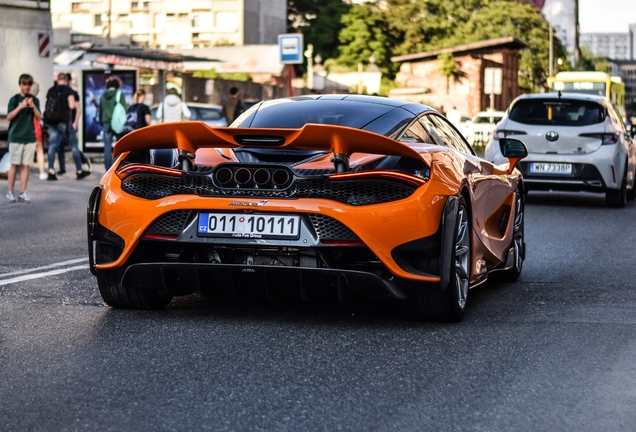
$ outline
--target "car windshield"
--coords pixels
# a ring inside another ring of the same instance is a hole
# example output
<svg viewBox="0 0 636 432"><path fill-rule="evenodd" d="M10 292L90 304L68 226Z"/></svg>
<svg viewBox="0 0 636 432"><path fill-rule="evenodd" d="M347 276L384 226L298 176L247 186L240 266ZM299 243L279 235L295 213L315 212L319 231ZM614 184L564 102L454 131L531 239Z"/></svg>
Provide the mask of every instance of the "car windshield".
<svg viewBox="0 0 636 432"><path fill-rule="evenodd" d="M219 120L222 118L220 109L210 108L203 108L199 107L198 109L201 121L202 120Z"/></svg>
<svg viewBox="0 0 636 432"><path fill-rule="evenodd" d="M567 126L585 126L603 122L605 118L605 110L603 106L595 102L561 99L533 99L519 101L512 107L509 117L512 121L527 124Z"/></svg>
<svg viewBox="0 0 636 432"><path fill-rule="evenodd" d="M327 124L345 126L356 128L362 128L373 120L394 109L393 106L371 103L352 101L333 100L297 99L298 100L277 101L273 103L266 102L261 105L255 115L249 127L254 128L300 128L308 123Z"/></svg>

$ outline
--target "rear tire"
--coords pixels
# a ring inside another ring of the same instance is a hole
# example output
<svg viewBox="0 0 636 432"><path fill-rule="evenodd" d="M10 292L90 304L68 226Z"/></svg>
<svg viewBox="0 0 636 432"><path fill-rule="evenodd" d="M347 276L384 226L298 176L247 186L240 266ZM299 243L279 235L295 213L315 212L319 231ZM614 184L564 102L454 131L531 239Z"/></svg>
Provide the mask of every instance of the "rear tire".
<svg viewBox="0 0 636 432"><path fill-rule="evenodd" d="M496 273L497 279L503 282L516 282L520 276L522 269L525 256L524 227L525 212L524 209L524 197L521 191L517 190L515 193L515 216L513 228L513 236L511 248L512 246L514 249L514 266L510 269L499 272Z"/></svg>
<svg viewBox="0 0 636 432"><path fill-rule="evenodd" d="M471 266L471 229L468 210L464 199L460 197L456 222L453 237L453 250L451 260L450 278L448 286L444 289L437 285L414 282L408 283L406 287L409 304L409 313L412 320L423 321L459 322L463 319L469 289Z"/></svg>
<svg viewBox="0 0 636 432"><path fill-rule="evenodd" d="M620 188L616 190L612 189L606 191L606 203L608 207L619 208L625 207L627 199L627 171L626 169L621 183Z"/></svg>
<svg viewBox="0 0 636 432"><path fill-rule="evenodd" d="M97 270L97 280L100 293L105 303L114 308L127 309L134 309L155 310L164 308L172 301L172 296L162 292L150 290L141 290L133 288L126 288L121 285L121 281L125 268L124 269L104 270ZM115 250L104 251L108 254L112 252L111 258L115 260Z"/></svg>

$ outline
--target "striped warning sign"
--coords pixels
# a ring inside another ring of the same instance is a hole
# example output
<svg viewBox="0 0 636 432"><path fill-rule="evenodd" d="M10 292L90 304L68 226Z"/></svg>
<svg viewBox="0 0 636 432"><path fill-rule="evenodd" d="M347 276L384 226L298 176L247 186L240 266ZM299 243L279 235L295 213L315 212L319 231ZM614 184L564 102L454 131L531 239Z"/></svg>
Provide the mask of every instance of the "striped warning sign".
<svg viewBox="0 0 636 432"><path fill-rule="evenodd" d="M40 57L46 57L46 58L50 57L50 37L49 33L38 33L38 53Z"/></svg>

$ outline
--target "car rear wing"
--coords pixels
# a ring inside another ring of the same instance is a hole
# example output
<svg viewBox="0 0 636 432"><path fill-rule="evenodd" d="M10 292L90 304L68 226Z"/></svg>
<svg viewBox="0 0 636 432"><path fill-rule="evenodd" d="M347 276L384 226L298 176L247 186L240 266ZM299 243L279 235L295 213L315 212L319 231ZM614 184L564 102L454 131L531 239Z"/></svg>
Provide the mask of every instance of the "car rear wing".
<svg viewBox="0 0 636 432"><path fill-rule="evenodd" d="M178 149L181 154L189 154L193 159L197 150L203 148L256 148L313 150L333 152L336 171L348 170L348 159L354 153L365 153L400 156L421 159L420 153L405 144L390 138L372 132L341 126L309 123L298 129L229 128L225 127L213 128L201 122L190 121L159 124L139 129L126 135L118 141L114 149L114 157L128 151L150 149Z"/></svg>

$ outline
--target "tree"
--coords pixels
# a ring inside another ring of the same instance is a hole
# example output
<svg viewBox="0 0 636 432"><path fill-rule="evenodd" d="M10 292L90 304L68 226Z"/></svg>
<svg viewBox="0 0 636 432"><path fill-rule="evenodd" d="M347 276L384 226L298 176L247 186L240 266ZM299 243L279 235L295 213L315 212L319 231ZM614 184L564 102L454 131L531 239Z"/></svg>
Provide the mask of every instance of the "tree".
<svg viewBox="0 0 636 432"><path fill-rule="evenodd" d="M549 25L539 10L532 5L513 1L493 1L475 10L466 22L458 26L453 36L442 44L448 47L502 37L513 36L529 44L529 49L522 52L519 65L520 71L519 82L520 86L536 92L546 84L549 67ZM558 38L554 37L553 48L555 57L567 58L566 51Z"/></svg>
<svg viewBox="0 0 636 432"><path fill-rule="evenodd" d="M440 73L447 78L446 89L446 93L449 94L450 78L457 76L459 70L454 56L450 53L443 53L438 56L437 59L440 63Z"/></svg>
<svg viewBox="0 0 636 432"><path fill-rule="evenodd" d="M343 28L340 32L339 37L340 45L337 63L356 70L358 64L368 65L372 56L375 58L375 63L383 74L392 76L396 68L390 59L391 51L387 35L387 22L382 11L373 3L354 4L347 14L343 15L341 21Z"/></svg>
<svg viewBox="0 0 636 432"><path fill-rule="evenodd" d="M338 57L338 35L342 29L341 18L348 11L350 6L341 0L288 0L288 22L287 27L289 32L302 32L305 44L313 44L314 48L314 55L319 55L324 59Z"/></svg>
<svg viewBox="0 0 636 432"><path fill-rule="evenodd" d="M606 57L593 53L590 49L586 47L582 47L580 51L579 70L586 71L597 71L606 72L608 69L608 63Z"/></svg>

